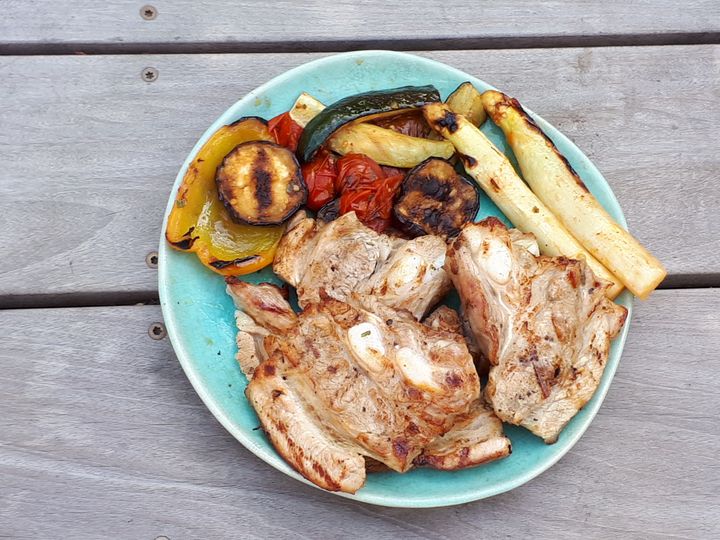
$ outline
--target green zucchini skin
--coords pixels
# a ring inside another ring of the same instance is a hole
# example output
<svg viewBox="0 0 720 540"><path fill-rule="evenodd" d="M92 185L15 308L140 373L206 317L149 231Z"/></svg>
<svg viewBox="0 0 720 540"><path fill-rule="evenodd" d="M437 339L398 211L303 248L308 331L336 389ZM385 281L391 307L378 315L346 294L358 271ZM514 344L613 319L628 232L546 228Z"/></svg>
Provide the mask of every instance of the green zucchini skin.
<svg viewBox="0 0 720 540"><path fill-rule="evenodd" d="M440 101L439 91L432 85L426 86L408 86L392 89L368 92L349 96L338 101L327 107L311 120L306 126L299 141L297 153L301 161L306 162L310 161L318 150L332 133L347 123L372 115L376 115L421 107L426 104Z"/></svg>

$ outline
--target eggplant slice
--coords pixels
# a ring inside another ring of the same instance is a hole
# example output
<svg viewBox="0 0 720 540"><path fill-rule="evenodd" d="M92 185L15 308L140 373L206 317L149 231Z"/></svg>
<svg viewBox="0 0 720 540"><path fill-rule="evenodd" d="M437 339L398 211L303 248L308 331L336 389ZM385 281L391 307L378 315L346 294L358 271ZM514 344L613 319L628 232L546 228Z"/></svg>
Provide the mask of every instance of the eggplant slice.
<svg viewBox="0 0 720 540"><path fill-rule="evenodd" d="M306 202L307 188L302 177L299 164L291 151L274 143L263 141L251 141L237 146L226 156L216 172L216 181L219 197L235 221L256 225L275 225L285 221Z"/></svg>
<svg viewBox="0 0 720 540"><path fill-rule="evenodd" d="M400 195L394 207L395 217L405 231L414 236L429 234L437 235L447 238L456 236L465 224L473 220L479 208L479 194L473 182L456 171L452 164L445 160L434 158L430 158L408 172L402 184Z"/></svg>

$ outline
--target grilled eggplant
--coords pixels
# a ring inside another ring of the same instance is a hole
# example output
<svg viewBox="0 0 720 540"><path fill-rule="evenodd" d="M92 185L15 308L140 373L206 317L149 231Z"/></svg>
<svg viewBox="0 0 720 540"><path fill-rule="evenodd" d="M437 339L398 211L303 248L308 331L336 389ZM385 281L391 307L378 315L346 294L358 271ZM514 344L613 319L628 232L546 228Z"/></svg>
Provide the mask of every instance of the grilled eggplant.
<svg viewBox="0 0 720 540"><path fill-rule="evenodd" d="M299 164L291 151L274 143L263 141L253 141L238 145L226 156L216 172L216 181L219 197L234 220L254 225L273 225L282 223L307 201L307 189L301 174Z"/></svg>
<svg viewBox="0 0 720 540"><path fill-rule="evenodd" d="M473 220L479 208L479 194L473 183L455 170L452 164L442 159L430 158L408 172L401 186L401 193L394 207L394 215L405 231L414 236L429 234L442 236L446 238L457 236L464 224Z"/></svg>

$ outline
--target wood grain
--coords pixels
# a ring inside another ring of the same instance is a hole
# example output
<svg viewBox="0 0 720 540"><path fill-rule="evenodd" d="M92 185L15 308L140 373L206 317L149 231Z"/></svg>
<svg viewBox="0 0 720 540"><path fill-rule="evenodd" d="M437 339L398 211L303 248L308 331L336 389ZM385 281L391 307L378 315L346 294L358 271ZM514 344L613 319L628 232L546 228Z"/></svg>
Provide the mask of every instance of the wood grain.
<svg viewBox="0 0 720 540"><path fill-rule="evenodd" d="M174 540L182 538L439 538L517 537L570 538L647 538L651 537L716 538L720 535L720 432L717 415L720 399L716 378L720 333L720 290L661 290L649 301L638 305L623 359L604 405L583 439L558 464L525 486L491 499L452 508L417 511L371 507L336 497L291 480L254 457L224 431L198 399L177 362L167 340L153 341L147 335L148 326L161 317L158 306L144 306L0 311L0 411L0 534L15 538L154 538L162 534Z"/></svg>
<svg viewBox="0 0 720 540"><path fill-rule="evenodd" d="M156 272L146 266L145 256L158 247L163 212L174 177L198 136L234 101L273 76L321 55L294 54L238 55L92 56L66 57L0 57L0 151L5 159L0 170L0 224L6 256L0 257L0 295L5 305L68 305L77 294L90 304L142 300L157 294ZM678 46L672 47L436 52L422 54L458 67L513 94L572 138L600 168L617 194L633 232L669 268L669 285L720 285L720 252L717 248L720 190L716 189L720 158L717 128L720 123L720 46ZM153 84L141 80L141 71L148 66L157 68L160 76Z"/></svg>
<svg viewBox="0 0 720 540"><path fill-rule="evenodd" d="M717 40L720 35L720 5L714 0L695 0L679 6L670 0L647 0L609 3L600 0L537 2L533 0L519 0L511 4L465 0L441 3L427 1L413 2L412 7L398 0L359 3L353 0L315 1L298 4L290 0L228 2L212 1L199 3L188 0L168 2L149 2L158 9L155 20L143 20L139 11L143 3L127 0L104 2L77 0L66 2L12 0L4 3L0 29L0 45L8 52L49 51L53 54L76 51L95 52L247 52L315 50L346 50L360 48L444 48L595 45L686 43L690 40Z"/></svg>

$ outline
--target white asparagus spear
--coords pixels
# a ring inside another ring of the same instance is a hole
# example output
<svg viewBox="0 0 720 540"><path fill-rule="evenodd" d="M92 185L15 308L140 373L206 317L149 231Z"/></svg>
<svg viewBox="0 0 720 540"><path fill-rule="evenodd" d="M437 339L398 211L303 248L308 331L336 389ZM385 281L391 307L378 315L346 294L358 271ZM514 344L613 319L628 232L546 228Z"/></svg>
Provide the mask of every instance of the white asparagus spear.
<svg viewBox="0 0 720 540"><path fill-rule="evenodd" d="M560 220L575 238L610 271L617 276L632 293L644 299L659 285L666 275L664 266L630 234L617 224L588 190L583 182L551 141L524 111L518 101L496 91L485 91L482 96L483 104L488 114L504 133L517 159L523 176L535 194Z"/></svg>
<svg viewBox="0 0 720 540"><path fill-rule="evenodd" d="M424 107L424 115L429 124L453 144L463 160L465 169L518 229L534 234L543 254L585 260L597 277L613 283L606 293L610 298L614 298L622 291L623 287L619 280L588 252L577 241L554 215L533 193L517 174L505 155L493 145L481 131L461 115L454 114L445 104L431 104Z"/></svg>

